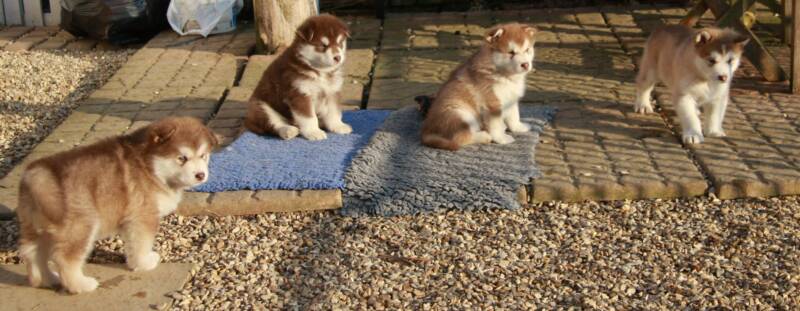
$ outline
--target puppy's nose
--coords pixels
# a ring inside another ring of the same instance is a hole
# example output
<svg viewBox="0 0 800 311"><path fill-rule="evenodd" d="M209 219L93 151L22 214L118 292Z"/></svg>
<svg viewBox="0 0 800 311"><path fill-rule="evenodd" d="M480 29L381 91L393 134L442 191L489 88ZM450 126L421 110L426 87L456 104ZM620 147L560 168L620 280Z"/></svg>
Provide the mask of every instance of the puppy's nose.
<svg viewBox="0 0 800 311"><path fill-rule="evenodd" d="M200 172L195 174L195 178L199 181L203 181L205 179L206 175L204 172Z"/></svg>
<svg viewBox="0 0 800 311"><path fill-rule="evenodd" d="M521 66L523 69L528 70L530 69L530 63L526 62L524 63L522 63Z"/></svg>
<svg viewBox="0 0 800 311"><path fill-rule="evenodd" d="M334 56L333 58L336 63L339 63L341 60L341 56L337 55L338 56Z"/></svg>
<svg viewBox="0 0 800 311"><path fill-rule="evenodd" d="M719 75L718 78L719 81L723 82L727 81L728 77L728 75Z"/></svg>

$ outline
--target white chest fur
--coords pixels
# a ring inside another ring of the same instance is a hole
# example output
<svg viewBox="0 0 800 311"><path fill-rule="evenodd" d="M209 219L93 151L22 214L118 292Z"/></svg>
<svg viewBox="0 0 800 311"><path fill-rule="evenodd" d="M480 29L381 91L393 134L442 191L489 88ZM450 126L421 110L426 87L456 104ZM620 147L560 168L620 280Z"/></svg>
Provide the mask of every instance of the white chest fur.
<svg viewBox="0 0 800 311"><path fill-rule="evenodd" d="M525 82L525 75L521 74L507 78L500 78L496 80L492 88L495 95L502 104L504 108L518 103L519 99L524 95L526 87Z"/></svg>
<svg viewBox="0 0 800 311"><path fill-rule="evenodd" d="M171 193L167 192L160 192L155 195L155 199L159 212L159 216L162 217L174 212L177 208L182 198L182 191L176 191Z"/></svg>
<svg viewBox="0 0 800 311"><path fill-rule="evenodd" d="M727 96L729 88L729 83L716 83L700 82L690 86L685 90L696 102L698 106L701 106L719 101L722 97Z"/></svg>
<svg viewBox="0 0 800 311"><path fill-rule="evenodd" d="M300 78L293 82L294 87L303 94L312 98L333 96L341 90L343 84L343 80L341 72L341 69L337 69L333 74L322 73L322 74L309 77Z"/></svg>

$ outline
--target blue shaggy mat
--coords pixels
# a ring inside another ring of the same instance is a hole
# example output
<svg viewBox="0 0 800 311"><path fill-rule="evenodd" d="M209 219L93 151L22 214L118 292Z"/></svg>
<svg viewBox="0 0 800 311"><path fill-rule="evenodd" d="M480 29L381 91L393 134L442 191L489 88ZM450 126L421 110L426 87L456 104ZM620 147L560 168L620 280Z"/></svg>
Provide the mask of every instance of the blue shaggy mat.
<svg viewBox="0 0 800 311"><path fill-rule="evenodd" d="M212 154L209 168L210 178L207 182L192 190L199 192L220 192L224 191L277 189L283 190L326 189L341 189L345 187L344 175L356 153L365 145L391 112L383 110L344 111L343 121L353 127L353 134L343 135L328 133L328 139L320 141L309 141L301 137L288 140L246 132L220 152Z"/></svg>

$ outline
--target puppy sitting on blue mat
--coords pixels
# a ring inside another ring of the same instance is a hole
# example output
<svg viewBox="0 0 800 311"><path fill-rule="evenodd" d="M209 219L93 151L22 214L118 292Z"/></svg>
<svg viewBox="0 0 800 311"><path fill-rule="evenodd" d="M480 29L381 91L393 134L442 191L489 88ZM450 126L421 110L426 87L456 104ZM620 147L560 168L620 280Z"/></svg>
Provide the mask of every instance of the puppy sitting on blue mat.
<svg viewBox="0 0 800 311"><path fill-rule="evenodd" d="M245 127L252 132L261 135L275 135L287 140L300 135L311 141L327 139L327 135L320 127L322 126L330 132L340 134L348 134L352 132L352 127L342 121L342 115L339 99L343 81L341 67L345 59L346 43L349 33L347 26L341 20L331 15L325 14L308 18L297 30L294 42L267 69L262 76L249 101L248 111L244 123Z"/></svg>

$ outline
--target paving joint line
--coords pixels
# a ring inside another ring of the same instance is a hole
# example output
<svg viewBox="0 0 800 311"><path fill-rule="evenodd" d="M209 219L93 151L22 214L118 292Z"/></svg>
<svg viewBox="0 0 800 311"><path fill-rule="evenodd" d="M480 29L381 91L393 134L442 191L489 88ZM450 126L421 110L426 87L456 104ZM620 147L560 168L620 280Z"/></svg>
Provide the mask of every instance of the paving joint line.
<svg viewBox="0 0 800 311"><path fill-rule="evenodd" d="M362 95L361 102L358 109L367 109L369 101L369 96L371 92L372 85L375 79L374 75L377 65L380 53L382 52L382 43L384 36L384 29L385 17L380 20L380 30L378 38L377 43L374 50L373 61L370 70L368 74L368 80L363 89L362 90Z"/></svg>

